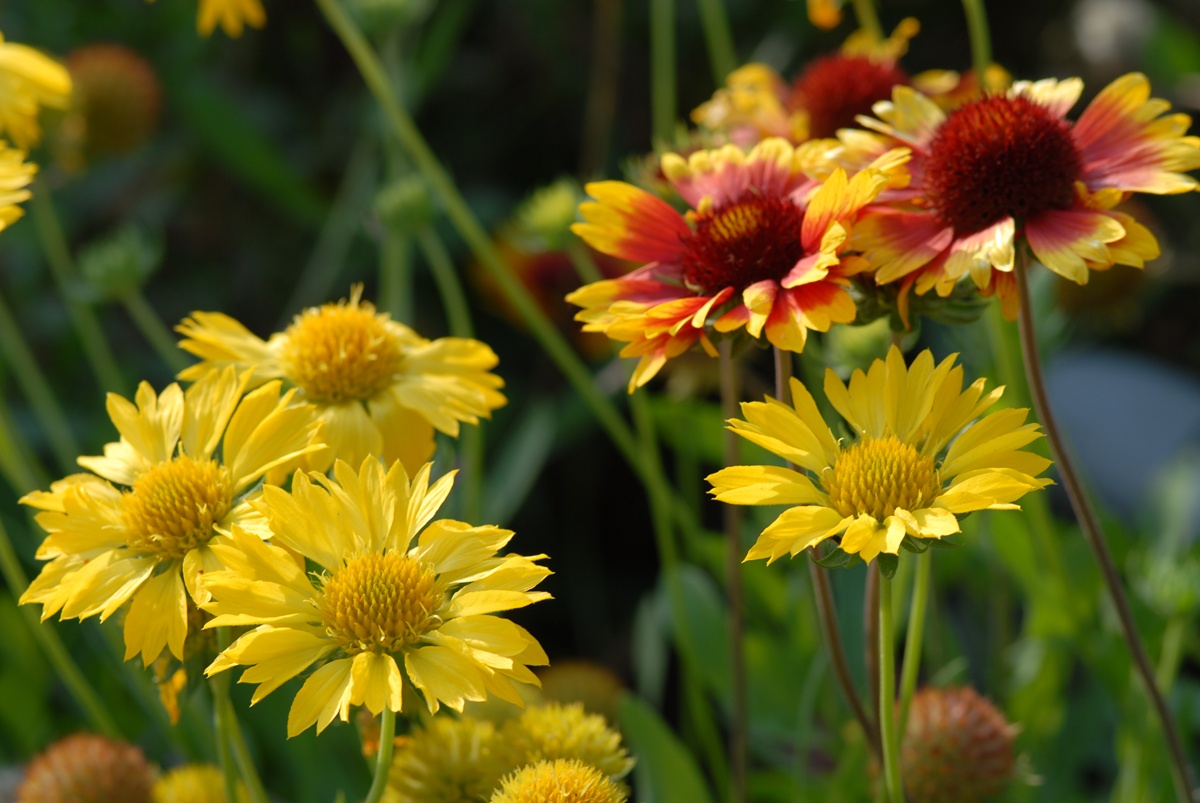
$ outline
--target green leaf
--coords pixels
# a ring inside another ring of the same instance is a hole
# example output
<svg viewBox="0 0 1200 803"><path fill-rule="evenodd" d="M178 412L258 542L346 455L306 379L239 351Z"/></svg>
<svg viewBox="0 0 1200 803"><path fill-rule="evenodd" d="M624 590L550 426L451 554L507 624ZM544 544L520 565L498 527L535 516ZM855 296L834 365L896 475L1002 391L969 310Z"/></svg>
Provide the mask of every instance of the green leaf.
<svg viewBox="0 0 1200 803"><path fill-rule="evenodd" d="M618 713L620 727L628 742L632 753L637 757L634 774L637 791L637 800L641 803L711 803L712 798L695 760L656 711L635 695L627 694L622 698Z"/></svg>
<svg viewBox="0 0 1200 803"><path fill-rule="evenodd" d="M893 577L899 564L899 556L888 553L880 553L877 557L879 568L882 576L890 579Z"/></svg>
<svg viewBox="0 0 1200 803"><path fill-rule="evenodd" d="M818 556L815 551L810 550L810 556L813 561L824 568L844 568L856 565L859 559L859 555L844 552L839 546L835 550L824 556Z"/></svg>

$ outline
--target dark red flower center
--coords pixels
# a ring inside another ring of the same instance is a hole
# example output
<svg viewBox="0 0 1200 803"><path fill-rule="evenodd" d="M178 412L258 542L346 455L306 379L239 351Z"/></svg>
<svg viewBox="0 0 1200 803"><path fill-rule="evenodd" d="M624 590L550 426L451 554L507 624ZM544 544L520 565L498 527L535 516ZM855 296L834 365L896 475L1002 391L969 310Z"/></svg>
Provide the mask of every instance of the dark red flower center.
<svg viewBox="0 0 1200 803"><path fill-rule="evenodd" d="M952 112L936 131L930 143L925 168L926 195L940 219L960 236L980 231L1008 215L1019 221L1051 209L1069 208L1074 198L1074 183L1082 173L1081 158L1067 123L1043 106L1024 97L991 96L968 104Z"/></svg>
<svg viewBox="0 0 1200 803"><path fill-rule="evenodd" d="M780 281L805 254L801 242L802 210L788 199L751 197L699 216L694 231L685 244L686 249L682 261L683 277L687 286L709 296L731 285L739 292L751 284L767 279Z"/></svg>
<svg viewBox="0 0 1200 803"><path fill-rule="evenodd" d="M810 136L814 138L833 137L840 128L857 127L856 116L870 113L875 102L890 98L893 86L910 84L908 75L892 62L875 62L866 57L837 54L815 59L794 81L789 108L806 110L809 115Z"/></svg>

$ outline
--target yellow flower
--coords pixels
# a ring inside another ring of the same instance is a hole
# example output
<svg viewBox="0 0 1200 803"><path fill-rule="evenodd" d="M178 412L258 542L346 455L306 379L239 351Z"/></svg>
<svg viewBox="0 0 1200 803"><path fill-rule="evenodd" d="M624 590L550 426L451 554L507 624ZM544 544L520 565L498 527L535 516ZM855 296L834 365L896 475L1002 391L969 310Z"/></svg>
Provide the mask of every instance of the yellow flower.
<svg viewBox="0 0 1200 803"><path fill-rule="evenodd" d="M982 415L1001 395L1003 387L984 394L983 378L962 391L963 371L953 355L936 365L927 349L907 369L898 348L892 347L885 361L876 359L867 373L855 370L848 387L830 370L826 373L825 394L856 435L849 445L838 442L822 418L811 395L799 381L791 380L792 407L773 399L741 405L746 420L731 419L730 429L809 473L778 466L741 466L725 468L708 477L714 497L727 503L753 505L793 504L763 531L745 559L767 558L769 562L841 535L840 549L869 562L881 553L897 555L904 539L937 539L959 532L957 515L985 509L1018 509L1014 502L1028 492L1052 483L1037 477L1051 462L1022 448L1042 436L1036 423L1026 424L1027 409L1006 409Z"/></svg>
<svg viewBox="0 0 1200 803"><path fill-rule="evenodd" d="M16 205L28 199L31 194L27 187L32 181L38 166L25 161L25 152L7 146L4 142L0 141L0 231L19 219L25 212Z"/></svg>
<svg viewBox="0 0 1200 803"><path fill-rule="evenodd" d="M260 0L200 0L197 22L197 29L203 36L210 36L218 23L229 37L240 37L245 25L260 29L266 24L266 17Z"/></svg>
<svg viewBox="0 0 1200 803"><path fill-rule="evenodd" d="M37 122L40 106L64 109L69 105L72 86L68 71L56 61L28 46L4 41L0 33L0 134L5 132L18 148L26 151L40 140L41 132Z"/></svg>
<svg viewBox="0 0 1200 803"><path fill-rule="evenodd" d="M126 660L140 652L147 667L166 647L182 661L188 628L188 596L198 604L208 600L199 576L219 567L208 544L217 531L235 525L265 536L265 521L249 504L255 484L273 467L313 449L317 427L310 406L293 403L291 391L280 396L280 382L271 382L244 396L251 374L228 368L210 375L184 392L174 383L157 396L147 382L139 385L134 404L115 394L108 395L108 411L122 438L106 445L103 456L79 457L79 464L95 473L76 473L52 484L50 492L30 492L20 501L41 510L36 520L48 533L36 556L50 561L21 597L20 603L42 603L44 619L61 612L61 618L85 618L99 614L102 622L132 599L124 624Z"/></svg>
<svg viewBox="0 0 1200 803"><path fill-rule="evenodd" d="M554 702L527 708L520 717L504 724L499 742L501 754L506 758L510 768L528 764L559 759L577 759L600 770L604 775L614 780L622 779L631 769L634 763L621 743L620 734L609 727L602 715L585 713L581 703L565 704Z"/></svg>
<svg viewBox="0 0 1200 803"><path fill-rule="evenodd" d="M219 767L211 764L189 764L177 767L159 777L153 788L153 803L228 803L223 774ZM244 785L239 782L239 801L247 800L248 796Z"/></svg>
<svg viewBox="0 0 1200 803"><path fill-rule="evenodd" d="M487 800L500 781L503 771L494 753L496 742L495 728L491 722L468 717L460 719L438 716L405 737L398 738L384 799L385 803L476 803Z"/></svg>
<svg viewBox="0 0 1200 803"><path fill-rule="evenodd" d="M507 777L502 786L491 798L491 803L593 803L624 803L628 798L626 791L596 768L577 760L544 761L527 766Z"/></svg>
<svg viewBox="0 0 1200 803"><path fill-rule="evenodd" d="M338 458L357 466L369 455L379 455L387 465L400 459L408 472L414 473L434 453L433 428L456 438L461 422L476 424L506 402L500 377L490 372L498 360L487 344L471 339L449 337L428 341L360 299L362 287L354 286L349 299L304 310L287 329L263 341L232 318L221 313L195 312L176 329L186 337L179 345L203 361L181 372L179 378L192 381L225 364L254 369L256 381L282 378L302 390L303 398L315 405L324 424L323 436L332 451L319 460L314 457L306 468L324 471Z"/></svg>
<svg viewBox="0 0 1200 803"><path fill-rule="evenodd" d="M342 460L334 464L335 482L320 474L295 473L291 493L268 485L258 506L267 518L274 546L236 528L212 547L228 570L206 575L205 583L214 599L204 608L216 616L207 627L254 625L206 669L208 675L239 665L249 666L240 681L259 684L251 702L255 702L312 664L321 663L299 690L289 714L288 733L292 737L315 723L319 732L337 715L348 722L350 705L364 705L373 713L401 710L404 679L422 692L431 713L443 703L460 712L467 700L483 700L490 694L520 704L516 683L538 683L528 666L548 663L539 643L524 629L493 614L549 598L548 593L529 591L551 572L534 561L545 556L495 555L512 538L512 531L448 520L430 521L451 489L453 473L429 485L431 464L424 465L411 482L398 461L386 473L377 458L367 457L358 473ZM283 546L321 566L320 574L308 575Z"/></svg>

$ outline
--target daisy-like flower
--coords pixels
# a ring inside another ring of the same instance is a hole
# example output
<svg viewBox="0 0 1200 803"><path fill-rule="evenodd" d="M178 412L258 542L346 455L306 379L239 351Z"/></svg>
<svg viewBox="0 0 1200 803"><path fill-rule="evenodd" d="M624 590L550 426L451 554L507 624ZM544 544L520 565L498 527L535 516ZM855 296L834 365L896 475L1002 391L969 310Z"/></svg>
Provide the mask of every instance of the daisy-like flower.
<svg viewBox="0 0 1200 803"><path fill-rule="evenodd" d="M18 148L26 150L37 144L42 134L37 119L42 106L66 110L69 104L72 88L71 78L65 67L53 59L26 45L6 41L0 33L0 133L5 133Z"/></svg>
<svg viewBox="0 0 1200 803"><path fill-rule="evenodd" d="M219 532L237 524L258 536L266 534L264 519L249 505L256 484L270 469L316 448L317 427L311 407L293 402L293 392L281 393L280 382L272 382L246 394L250 374L229 368L213 373L183 392L175 383L157 395L148 383L140 384L133 403L115 394L108 394L108 412L122 438L106 445L103 456L80 457L78 463L92 472L75 474L53 483L49 492L30 492L20 501L41 511L35 519L49 533L37 552L37 558L50 561L21 597L20 603L42 603L44 619L60 612L62 618L85 618L99 614L102 622L131 600L123 625L127 660L140 652L147 667L167 647L176 658L183 660L190 598L196 605L208 599L200 580L202 573L219 568L209 542Z"/></svg>
<svg viewBox="0 0 1200 803"><path fill-rule="evenodd" d="M1197 180L1182 173L1200 167L1200 138L1185 135L1191 119L1183 114L1165 114L1170 105L1152 97L1146 76L1130 73L1107 86L1072 125L1065 117L1082 92L1081 80L1018 82L1006 93L986 96L946 113L931 100L910 89L898 86L891 101L875 105L878 120L862 117L859 122L886 135L882 138L858 137L846 148L862 163L877 151L903 144L913 148L912 181L901 203L876 215L865 216L854 243L877 267L877 282L901 281L920 295L933 288L943 297L967 274L985 294L998 293L1008 318L1015 318L1018 303L1013 272L1018 241L1028 246L1037 261L1077 284L1086 284L1090 272L1121 264L1139 267L1160 253L1154 236L1132 217L1113 208L1131 193L1175 194L1197 189Z"/></svg>
<svg viewBox="0 0 1200 803"><path fill-rule="evenodd" d="M542 705L530 706L518 718L504 722L495 751L513 768L542 761L574 759L595 767L612 780L620 780L630 772L635 763L621 743L621 735L610 727L602 715L586 713L581 703L566 704L552 702Z"/></svg>
<svg viewBox="0 0 1200 803"><path fill-rule="evenodd" d="M529 765L506 777L500 789L496 790L490 799L490 803L557 803L562 800L582 803L625 803L628 799L628 793L620 784L613 781L596 768L579 760L558 759Z"/></svg>
<svg viewBox="0 0 1200 803"><path fill-rule="evenodd" d="M474 424L505 403L502 379L489 371L499 362L492 349L478 340L448 337L430 341L361 300L361 285L354 286L348 300L310 308L295 317L290 327L264 341L226 314L196 311L176 328L185 338L179 345L203 361L179 373L181 379L196 380L214 369L229 365L254 369L256 382L279 378L300 389L302 398L315 406L324 425L323 437L330 451L311 457L305 468L326 471L336 458L358 465L369 455L378 455L388 464L399 459L412 474L434 453L433 429L457 437L461 421Z"/></svg>
<svg viewBox="0 0 1200 803"><path fill-rule="evenodd" d="M904 149L892 151L849 179L840 169L820 184L805 173L822 163L824 146L795 148L781 138L764 140L747 154L733 146L693 153L687 161L674 153L663 156L662 170L691 209L686 217L652 194L620 181L589 183L587 191L596 201L580 205L584 221L572 229L596 250L645 265L623 277L592 283L568 295L568 301L584 308L576 316L586 331L601 331L611 339L628 343L620 355L641 357L628 386L631 392L651 379L667 361L699 342L711 355L716 353L705 329L711 324L718 333L743 329L754 338L764 335L772 345L797 353L804 348L808 330L827 331L832 324L854 321L856 307L846 288L850 276L869 267L866 260L845 254L850 227L860 211L884 189L908 156Z"/></svg>
<svg viewBox="0 0 1200 803"><path fill-rule="evenodd" d="M28 187L37 171L37 165L26 161L24 152L10 147L0 140L0 232L24 215L24 210L18 205L28 199L31 195Z"/></svg>
<svg viewBox="0 0 1200 803"><path fill-rule="evenodd" d="M512 531L448 520L430 521L450 491L453 473L429 485L431 464L425 464L411 481L398 461L386 473L377 458L368 456L358 473L345 462L334 463L335 482L320 474L295 473L291 493L268 485L259 508L269 520L271 545L236 527L212 547L228 570L207 574L204 582L214 598L204 609L216 616L207 627L254 625L205 669L209 675L240 665L248 666L240 682L257 683L252 704L312 664L319 664L295 696L287 724L289 738L316 724L319 733L337 716L347 722L351 705L364 705L373 713L401 710L405 679L421 692L431 713L444 704L460 712L466 702L494 696L523 705L516 683L538 684L528 666L548 663L539 643L523 628L494 614L550 598L548 593L531 591L551 571L535 562L545 556L495 555L512 538ZM321 568L318 574L307 574L292 554L309 559Z"/></svg>
<svg viewBox="0 0 1200 803"><path fill-rule="evenodd" d="M770 562L840 535L840 550L869 562L882 553L897 555L905 538L938 539L959 532L958 515L986 509L1018 509L1014 503L1024 494L1051 484L1038 476L1051 462L1022 448L1042 436L1036 423L1026 423L1028 409L1005 409L983 415L1000 397L1003 387L985 393L983 378L962 390L963 368L954 364L955 354L936 365L927 349L907 369L898 348L892 347L885 360L875 360L868 372L854 371L848 388L831 369L826 372L825 394L856 435L849 444L839 442L822 418L813 398L799 381L791 380L792 406L773 399L741 405L745 420L731 419L730 430L780 456L796 467L740 466L725 468L709 476L714 498L734 505L792 505L763 531L745 560L765 558Z"/></svg>
<svg viewBox="0 0 1200 803"><path fill-rule="evenodd" d="M200 34L209 37L219 23L229 37L241 37L245 25L255 28L265 27L266 16L260 0L200 0L197 22L197 28Z"/></svg>
<svg viewBox="0 0 1200 803"><path fill-rule="evenodd" d="M459 719L439 715L397 740L393 761L388 777L388 787L383 796L384 803L479 803L487 800L506 771L494 752L498 746L494 724L489 721L466 717Z"/></svg>

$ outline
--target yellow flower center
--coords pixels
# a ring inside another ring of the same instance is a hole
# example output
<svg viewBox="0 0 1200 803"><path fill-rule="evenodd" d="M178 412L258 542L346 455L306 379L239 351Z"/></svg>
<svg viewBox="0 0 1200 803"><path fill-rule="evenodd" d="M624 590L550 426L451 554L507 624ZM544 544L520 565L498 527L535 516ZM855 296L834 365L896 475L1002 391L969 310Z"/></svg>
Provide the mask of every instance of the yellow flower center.
<svg viewBox="0 0 1200 803"><path fill-rule="evenodd" d="M352 655L363 652L392 653L415 641L441 621L434 613L443 601L443 594L437 587L435 573L431 567L404 555L391 553L372 553L350 559L345 566L325 580L319 608L327 634Z"/></svg>
<svg viewBox="0 0 1200 803"><path fill-rule="evenodd" d="M389 386L397 373L403 356L401 344L386 325L387 316L376 314L372 305L353 301L349 303L327 304L319 308L310 309L297 316L286 332L286 342L281 355L281 364L286 377L305 392L312 401L337 404L348 401L369 399Z"/></svg>
<svg viewBox="0 0 1200 803"><path fill-rule="evenodd" d="M130 492L123 496L123 512L127 543L131 549L166 559L181 558L191 550L203 545L214 535L213 526L227 513L232 503L233 481L228 468L212 460L197 460L182 454L170 461L157 465L136 480Z"/></svg>
<svg viewBox="0 0 1200 803"><path fill-rule="evenodd" d="M604 775L596 768L577 760L542 761L519 770L505 780L501 788L492 798L492 803L558 803L565 800L574 803L623 803L629 798L623 788Z"/></svg>
<svg viewBox="0 0 1200 803"><path fill-rule="evenodd" d="M880 521L891 515L897 508L912 511L928 505L940 492L941 484L932 458L923 456L911 445L891 436L879 439L865 437L841 453L833 467L827 470L823 479L832 507L845 517L867 514Z"/></svg>

